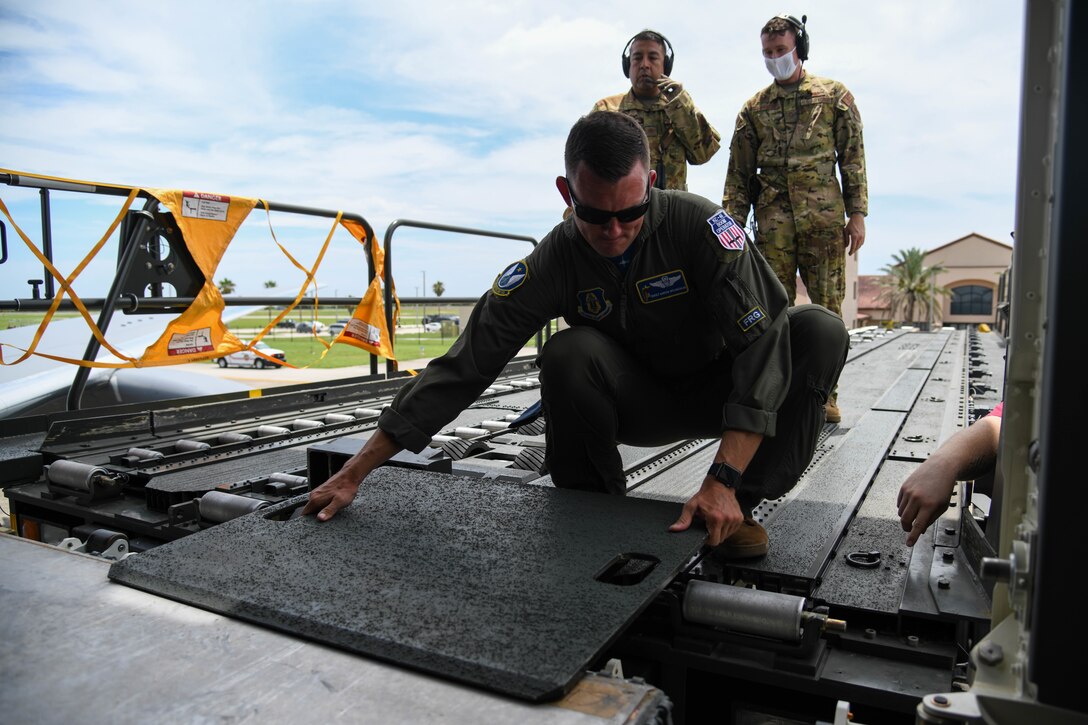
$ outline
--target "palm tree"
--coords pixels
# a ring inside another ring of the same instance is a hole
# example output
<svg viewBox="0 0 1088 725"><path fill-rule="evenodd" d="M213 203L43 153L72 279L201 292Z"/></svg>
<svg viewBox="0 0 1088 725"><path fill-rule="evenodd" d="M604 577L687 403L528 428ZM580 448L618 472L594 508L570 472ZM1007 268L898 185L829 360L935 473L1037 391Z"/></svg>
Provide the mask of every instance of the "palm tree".
<svg viewBox="0 0 1088 725"><path fill-rule="evenodd" d="M444 284L440 281L437 281L433 284L432 289L436 297L441 297L445 290Z"/></svg>
<svg viewBox="0 0 1088 725"><path fill-rule="evenodd" d="M234 292L236 288L236 284L228 278L224 277L218 283L218 288L223 295L227 295Z"/></svg>
<svg viewBox="0 0 1088 725"><path fill-rule="evenodd" d="M263 283L264 284L264 288L268 289L272 289L278 286L276 280L268 280Z"/></svg>
<svg viewBox="0 0 1088 725"><path fill-rule="evenodd" d="M928 311L932 305L939 305L939 297L952 294L947 288L934 286L933 279L937 274L948 271L943 265L937 264L926 267L925 262L926 252L919 248L910 248L893 254L894 263L883 267L881 271L888 276L879 281L884 289L878 298L890 304L893 315L900 311L905 313L902 319L908 322L915 322L915 310L920 306Z"/></svg>

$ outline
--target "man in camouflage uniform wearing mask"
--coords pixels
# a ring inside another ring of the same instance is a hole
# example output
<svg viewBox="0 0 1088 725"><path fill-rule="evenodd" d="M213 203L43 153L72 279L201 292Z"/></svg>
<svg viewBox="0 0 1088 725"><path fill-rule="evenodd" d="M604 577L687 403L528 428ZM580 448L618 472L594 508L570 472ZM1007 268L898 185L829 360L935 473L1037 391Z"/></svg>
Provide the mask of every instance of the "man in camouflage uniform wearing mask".
<svg viewBox="0 0 1088 725"><path fill-rule="evenodd" d="M750 207L755 207L757 245L787 290L791 305L795 302L798 271L812 301L840 315L845 294L845 254L855 254L864 243L867 208L867 187L861 117L851 93L840 82L807 74L802 65L808 54L808 37L804 19L776 15L760 30L765 62L776 81L747 100L736 120L722 202L727 214L739 221L747 219ZM835 390L827 403L827 421L841 421ZM834 171L837 164L842 187Z"/></svg>
<svg viewBox="0 0 1088 725"><path fill-rule="evenodd" d="M632 87L628 92L600 99L593 107L593 111L619 111L632 117L642 126L650 142L651 166L657 174L656 187L664 189L687 190L687 164L701 165L710 160L720 147L720 135L696 107L691 96L681 83L670 78L673 58L671 46L661 33L645 29L630 40L621 58L625 75L630 79Z"/></svg>

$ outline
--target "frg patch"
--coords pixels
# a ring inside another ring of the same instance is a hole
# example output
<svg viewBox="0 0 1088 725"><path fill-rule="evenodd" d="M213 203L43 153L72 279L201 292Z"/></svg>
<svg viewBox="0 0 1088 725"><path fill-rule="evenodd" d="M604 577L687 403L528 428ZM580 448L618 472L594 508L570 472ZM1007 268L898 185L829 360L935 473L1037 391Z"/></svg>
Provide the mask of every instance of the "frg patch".
<svg viewBox="0 0 1088 725"><path fill-rule="evenodd" d="M738 326L745 332L767 317L766 313L759 307L755 307L737 320Z"/></svg>

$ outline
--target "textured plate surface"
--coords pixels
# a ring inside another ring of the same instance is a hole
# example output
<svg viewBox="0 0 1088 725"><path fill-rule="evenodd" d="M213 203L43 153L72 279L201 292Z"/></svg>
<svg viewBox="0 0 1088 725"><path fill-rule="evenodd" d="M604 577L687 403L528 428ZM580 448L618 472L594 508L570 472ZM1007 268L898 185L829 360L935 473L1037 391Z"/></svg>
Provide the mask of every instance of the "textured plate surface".
<svg viewBox="0 0 1088 725"><path fill-rule="evenodd" d="M527 700L538 701L559 698L706 541L701 525L677 535L666 531L681 509L676 504L385 468L368 478L354 504L323 525L311 517L288 517L305 499L300 497L117 562L109 569L112 580L197 606ZM640 554L660 561L640 582L624 586L595 579L619 555Z"/></svg>

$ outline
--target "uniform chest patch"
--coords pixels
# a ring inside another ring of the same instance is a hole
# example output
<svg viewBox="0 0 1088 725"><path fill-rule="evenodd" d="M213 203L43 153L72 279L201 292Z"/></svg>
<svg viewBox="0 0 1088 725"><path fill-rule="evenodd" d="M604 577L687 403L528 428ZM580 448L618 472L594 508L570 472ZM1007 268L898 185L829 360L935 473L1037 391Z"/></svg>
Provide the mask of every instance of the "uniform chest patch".
<svg viewBox="0 0 1088 725"><path fill-rule="evenodd" d="M744 231L724 210L720 210L706 220L711 227L713 232L723 247L728 250L739 251L744 249L746 238Z"/></svg>
<svg viewBox="0 0 1088 725"><path fill-rule="evenodd" d="M755 307L736 321L742 331L746 332L758 323L766 319L767 316L761 307Z"/></svg>
<svg viewBox="0 0 1088 725"><path fill-rule="evenodd" d="M661 275L640 280L635 284L640 300L645 304L680 295L686 294L689 290L687 282L682 270L677 269Z"/></svg>
<svg viewBox="0 0 1088 725"><path fill-rule="evenodd" d="M523 261L518 261L510 265L498 276L493 284L492 291L494 295L504 297L509 295L524 283L528 276L527 267Z"/></svg>
<svg viewBox="0 0 1088 725"><path fill-rule="evenodd" d="M578 302L578 312L581 316L594 321L598 321L609 315L613 308L612 302L606 299L603 288L591 288L593 289L584 290L577 292Z"/></svg>

